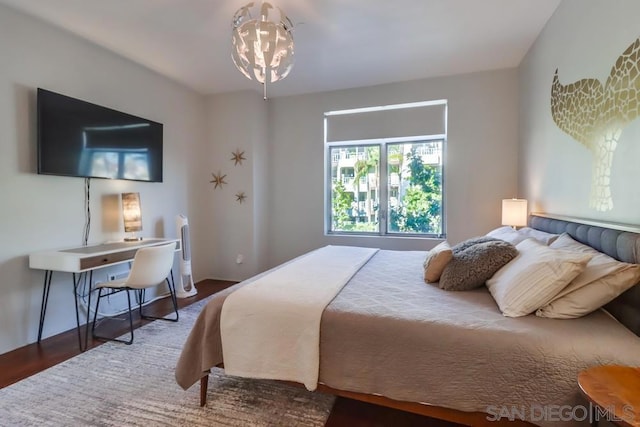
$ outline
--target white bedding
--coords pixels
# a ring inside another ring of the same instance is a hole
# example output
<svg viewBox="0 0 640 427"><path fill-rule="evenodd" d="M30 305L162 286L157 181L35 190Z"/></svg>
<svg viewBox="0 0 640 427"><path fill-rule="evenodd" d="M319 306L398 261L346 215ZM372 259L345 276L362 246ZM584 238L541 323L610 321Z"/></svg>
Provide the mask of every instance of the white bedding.
<svg viewBox="0 0 640 427"><path fill-rule="evenodd" d="M320 381L333 388L382 395L396 400L427 403L462 411L485 412L490 416L520 410L529 422L547 427L588 426L588 421L563 421L553 411L560 407L581 411L587 403L577 385L578 372L590 366L609 364L640 366L640 338L601 310L577 319L547 319L532 315L516 318L505 317L485 287L473 291L451 292L424 283L421 266L426 253L380 250L351 280L325 310L322 321Z"/></svg>
<svg viewBox="0 0 640 427"><path fill-rule="evenodd" d="M341 246L326 246L301 257L232 293L225 301L222 310L220 323L225 369L228 374L254 378L288 380L302 383L310 390L316 390L318 380L320 336L320 321L324 309L348 281L375 253L377 249Z"/></svg>
<svg viewBox="0 0 640 427"><path fill-rule="evenodd" d="M336 389L381 395L400 401L421 402L461 411L484 412L493 415L522 409L527 420L544 427L589 426L587 421L568 422L557 419L553 413L540 417L541 409L552 411L561 406L578 409L587 404L577 385L577 374L587 367L604 364L620 364L640 366L640 338L601 310L578 319L548 319L532 315L516 318L504 317L486 288L465 292L448 292L424 283L422 263L426 252L380 250L368 261L325 308L321 320L319 381ZM186 390L213 366L223 362L227 365L226 347L224 361L220 331L220 314L225 300L264 276L258 276L217 294L203 310L186 343L176 371L177 382ZM276 272L290 265L286 264L271 270ZM261 347L250 350L260 355ZM268 293L264 304L271 304Z"/></svg>

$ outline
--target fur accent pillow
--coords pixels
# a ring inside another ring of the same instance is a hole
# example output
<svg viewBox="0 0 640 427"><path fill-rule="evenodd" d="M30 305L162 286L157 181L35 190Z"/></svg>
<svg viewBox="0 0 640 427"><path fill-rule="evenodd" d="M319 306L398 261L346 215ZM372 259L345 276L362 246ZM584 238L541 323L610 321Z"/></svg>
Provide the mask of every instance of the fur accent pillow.
<svg viewBox="0 0 640 427"><path fill-rule="evenodd" d="M488 238L492 240L484 240L471 245L462 245L458 248L454 247L453 259L447 264L440 278L439 285L441 289L452 291L462 291L474 289L483 285L499 270L517 256L518 252L514 245L502 240Z"/></svg>
<svg viewBox="0 0 640 427"><path fill-rule="evenodd" d="M425 282L430 283L438 282L445 267L452 259L452 251L447 241L443 241L427 253L426 259L423 264L424 272L424 278Z"/></svg>
<svg viewBox="0 0 640 427"><path fill-rule="evenodd" d="M489 236L477 236L479 237L474 237L463 241L457 244L452 247L452 251L454 255L465 250L470 247L478 244L483 243L494 241L502 241L502 239L497 238Z"/></svg>

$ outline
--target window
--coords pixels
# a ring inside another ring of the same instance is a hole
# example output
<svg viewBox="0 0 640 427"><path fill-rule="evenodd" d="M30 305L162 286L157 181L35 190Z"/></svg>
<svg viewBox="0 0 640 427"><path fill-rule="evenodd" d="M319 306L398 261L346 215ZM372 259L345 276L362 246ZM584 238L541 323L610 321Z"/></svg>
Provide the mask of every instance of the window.
<svg viewBox="0 0 640 427"><path fill-rule="evenodd" d="M376 197L370 197L370 191L379 188L379 178L376 173L379 168L380 148L373 146L335 146L329 148L331 158L338 158L337 162L332 162L331 169L332 177L335 172L339 178L331 182L331 191L333 231L347 231L378 232L377 208L378 204Z"/></svg>
<svg viewBox="0 0 640 427"><path fill-rule="evenodd" d="M398 136L347 140L334 136L339 133L333 130L334 140L326 137L332 135L331 116L368 113L368 108L343 112L325 113L325 140L327 167L325 218L327 234L366 234L439 237L445 237L445 224L443 210L444 185L443 180L443 167L446 133L442 132L428 135ZM401 108L437 106L442 114L442 131L446 125L446 100L425 103L405 104ZM344 116L336 127L342 126L351 136L358 131L345 126ZM377 107L376 112L384 111L384 107Z"/></svg>
<svg viewBox="0 0 640 427"><path fill-rule="evenodd" d="M442 218L442 156L443 140L431 140L410 142L386 144L388 170L393 166L398 166L398 172L390 175L388 191L390 195L387 205L388 213L388 231L395 233L416 233L434 235L443 235Z"/></svg>

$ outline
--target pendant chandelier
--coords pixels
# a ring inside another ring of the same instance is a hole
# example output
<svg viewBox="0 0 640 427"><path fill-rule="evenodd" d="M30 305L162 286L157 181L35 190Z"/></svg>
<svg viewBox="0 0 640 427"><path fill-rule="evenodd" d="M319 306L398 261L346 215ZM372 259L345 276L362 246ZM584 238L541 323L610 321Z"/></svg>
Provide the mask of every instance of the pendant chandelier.
<svg viewBox="0 0 640 427"><path fill-rule="evenodd" d="M272 83L287 77L293 65L294 45L292 34L293 25L291 21L279 8L274 8L269 2L262 2L260 7L255 7L252 1L237 11L233 18L232 47L232 58L235 65L248 79L257 81L263 85L264 99L267 99L267 83ZM279 13L278 19L269 19L275 10Z"/></svg>

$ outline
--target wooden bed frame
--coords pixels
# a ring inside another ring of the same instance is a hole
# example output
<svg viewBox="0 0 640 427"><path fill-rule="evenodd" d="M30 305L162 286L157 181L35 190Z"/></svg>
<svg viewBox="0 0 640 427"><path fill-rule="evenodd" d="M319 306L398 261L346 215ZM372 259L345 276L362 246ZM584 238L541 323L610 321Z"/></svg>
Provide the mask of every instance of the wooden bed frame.
<svg viewBox="0 0 640 427"><path fill-rule="evenodd" d="M623 224L608 223L550 214L531 214L529 221L531 227L544 231L557 234L567 232L575 239L619 260L634 263L640 263L640 227ZM481 412L466 412L428 404L395 400L382 396L348 391L332 388L323 384L318 384L317 391L400 410L420 415L470 426L532 426L535 425L521 420L510 421L504 418L496 421L488 421L488 414ZM635 286L604 307L617 319L636 334L640 336L640 286ZM200 379L200 406L206 406L209 376L207 374ZM304 387L302 384L286 381L280 381L287 384ZM224 369L223 363L216 366Z"/></svg>
<svg viewBox="0 0 640 427"><path fill-rule="evenodd" d="M487 420L488 414L480 412L465 412L433 405L413 402L399 401L382 396L348 391L337 389L319 383L316 391L333 395L338 397L342 397L386 407L446 421L453 422L464 425L476 427L496 426L507 425L512 427L523 426L533 427L535 425L521 420L510 421L507 419L502 419L495 421L491 421ZM200 406L205 407L207 400L209 375L207 374L200 379ZM277 381L279 382L298 387L304 388L304 384L288 381ZM218 366L218 368L224 369L223 363Z"/></svg>

